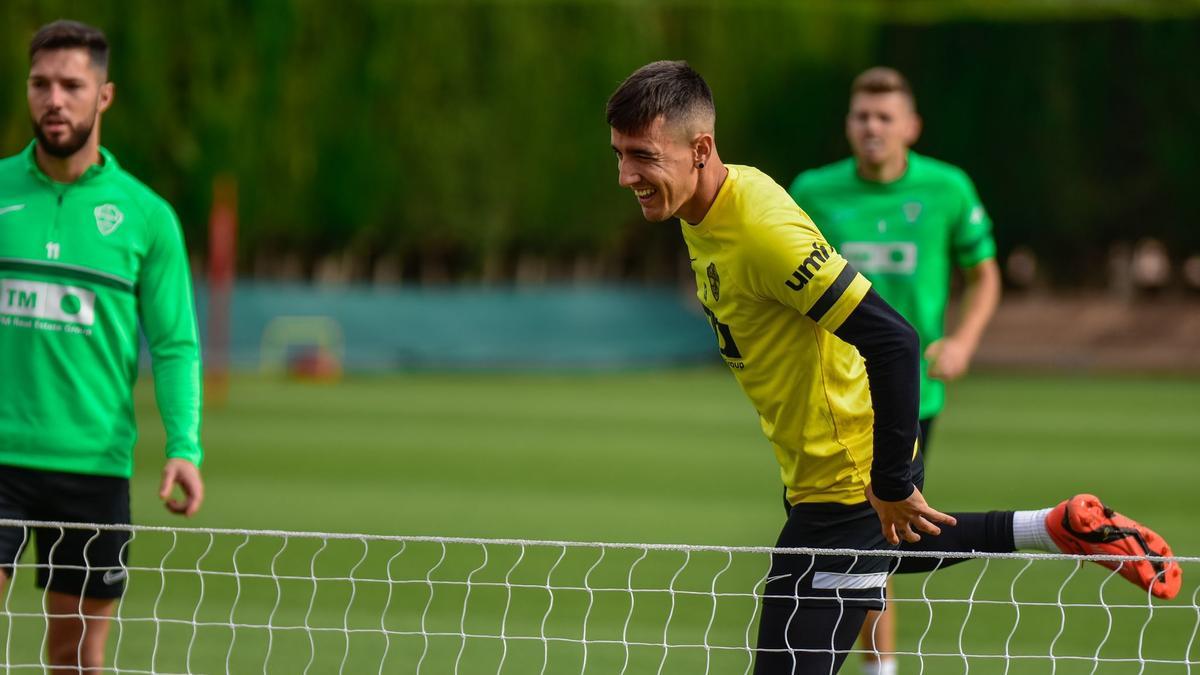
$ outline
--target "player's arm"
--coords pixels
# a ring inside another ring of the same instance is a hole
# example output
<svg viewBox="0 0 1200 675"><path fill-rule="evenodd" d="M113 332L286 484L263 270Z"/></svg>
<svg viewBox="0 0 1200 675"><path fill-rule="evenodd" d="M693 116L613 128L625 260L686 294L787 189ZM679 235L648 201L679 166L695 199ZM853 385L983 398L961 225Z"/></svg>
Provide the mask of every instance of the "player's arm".
<svg viewBox="0 0 1200 675"><path fill-rule="evenodd" d="M855 347L864 359L874 414L873 458L867 496L879 516L884 536L895 545L901 540L918 541L920 531L935 535L940 534L939 524L954 525L954 518L930 508L911 479L911 459L916 440L919 393L919 339L914 329L871 288L833 332L840 338Z"/></svg>
<svg viewBox="0 0 1200 675"><path fill-rule="evenodd" d="M994 258L988 258L963 269L965 284L961 311L957 324L946 336L932 343L927 347L925 356L929 363L929 376L944 380L953 380L966 373L983 334L997 308L1001 294L1001 282L999 268Z"/></svg>
<svg viewBox="0 0 1200 675"><path fill-rule="evenodd" d="M164 204L155 206L148 228L149 243L138 283L140 317L151 355L157 404L166 434L166 461L160 487L160 497L171 512L190 516L198 510L203 500L204 488L199 469L203 456L199 436L201 403L200 352L188 263L180 226L174 212ZM180 486L184 496L182 500L171 497L176 485Z"/></svg>
<svg viewBox="0 0 1200 675"><path fill-rule="evenodd" d="M826 243L812 223L797 210L797 224L752 230L744 245L749 263L751 289L798 311L821 327L857 348L865 362L874 417L872 481L877 497L890 501L906 500L915 490L909 471L918 429L919 373L919 342L915 330L871 288L871 283L854 269L838 252Z"/></svg>
<svg viewBox="0 0 1200 675"><path fill-rule="evenodd" d="M870 283L823 240L813 224L798 211L795 224L751 230L743 244L749 272L747 280L752 291L793 308L839 338L856 347L864 359L874 415L872 481L867 496L878 513L885 536L894 543L919 540L918 530L934 534L941 532L935 523L954 524L954 519L929 507L911 480L911 461L916 442L919 392L919 341L913 328L872 289Z"/></svg>
<svg viewBox="0 0 1200 675"><path fill-rule="evenodd" d="M871 288L835 331L835 335L856 348L865 361L874 417L874 453L871 471L871 482L875 496L886 501L905 500L916 489L911 479L910 465L916 441L919 393L919 339L914 329Z"/></svg>
<svg viewBox="0 0 1200 675"><path fill-rule="evenodd" d="M956 324L945 337L927 346L925 355L929 365L929 376L943 380L952 380L966 373L983 333L991 319L999 302L1001 291L1000 273L995 259L996 248L992 233L992 224L970 179L964 174L960 174L954 186L960 195L961 209L951 231L951 255L955 265L964 272L965 286L962 307Z"/></svg>

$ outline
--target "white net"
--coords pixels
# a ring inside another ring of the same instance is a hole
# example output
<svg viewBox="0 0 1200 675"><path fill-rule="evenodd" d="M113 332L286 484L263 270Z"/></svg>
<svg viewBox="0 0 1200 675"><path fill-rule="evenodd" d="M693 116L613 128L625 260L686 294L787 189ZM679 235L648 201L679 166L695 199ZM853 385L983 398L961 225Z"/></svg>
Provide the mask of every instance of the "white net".
<svg viewBox="0 0 1200 675"><path fill-rule="evenodd" d="M0 527L44 528L51 537L66 530L118 529L130 532L127 592L117 609L108 643L110 673L372 673L477 674L748 673L752 671L759 605L773 549L386 536L268 531L92 526L0 520ZM1158 601L1108 570L1071 556L1032 554L972 554L981 559L920 575L896 576L901 635L898 652L902 673L1183 673L1200 672L1198 558L1175 558L1184 568L1185 589L1173 602ZM44 671L47 600L35 586L36 558L30 549L13 569L0 617L5 671ZM874 552L839 551L843 555L880 555Z"/></svg>

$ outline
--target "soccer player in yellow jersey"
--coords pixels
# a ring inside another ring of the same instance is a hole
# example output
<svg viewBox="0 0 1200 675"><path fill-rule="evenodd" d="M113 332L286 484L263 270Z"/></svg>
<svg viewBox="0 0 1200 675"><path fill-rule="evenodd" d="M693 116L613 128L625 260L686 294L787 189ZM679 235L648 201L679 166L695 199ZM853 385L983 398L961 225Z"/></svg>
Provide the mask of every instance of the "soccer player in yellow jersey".
<svg viewBox="0 0 1200 675"><path fill-rule="evenodd" d="M922 498L923 471L918 448L919 345L916 333L829 244L783 188L753 167L723 164L716 149L713 95L701 76L683 61L660 61L643 66L628 77L608 100L607 117L621 185L634 191L646 220L658 222L678 217L696 276L697 294L713 328L721 355L755 407L778 460L790 510L776 546L869 550L1008 551L1018 549L1170 556L1170 549L1156 533L1106 508L1092 495L1079 495L1048 509L945 515ZM775 554L763 598L755 671L758 675L829 673L838 671L870 609L883 608L883 589L889 572L929 571L963 559ZM1161 597L1172 597L1179 591L1182 573L1174 562L1141 561L1121 567L1122 575Z"/></svg>
<svg viewBox="0 0 1200 675"><path fill-rule="evenodd" d="M924 355L920 376L919 420L922 458L928 462L931 430L945 402L945 383L964 375L981 337L999 301L1001 286L990 219L969 177L961 169L910 150L920 134L921 121L912 89L904 75L891 68L874 66L853 80L845 129L854 156L799 174L789 190L798 205L820 223L823 234L871 281L874 289L916 329ZM894 604L884 615L869 615L860 635L864 650L863 675L896 675ZM961 269L964 282L961 311L951 330L947 330L946 311L953 269Z"/></svg>

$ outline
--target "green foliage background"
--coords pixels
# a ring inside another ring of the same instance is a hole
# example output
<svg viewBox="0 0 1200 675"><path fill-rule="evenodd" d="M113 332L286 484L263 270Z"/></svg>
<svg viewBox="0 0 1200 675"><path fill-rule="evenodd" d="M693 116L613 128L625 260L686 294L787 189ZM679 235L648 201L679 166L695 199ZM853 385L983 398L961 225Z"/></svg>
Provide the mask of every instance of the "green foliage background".
<svg viewBox="0 0 1200 675"><path fill-rule="evenodd" d="M849 80L876 62L898 66L913 80L927 129L917 149L961 165L973 176L996 222L1002 254L1018 244L1032 245L1060 281L1098 281L1109 243L1155 235L1178 256L1200 251L1200 204L1189 194L1200 173L1200 57L1200 3L1189 2L833 2L538 0L429 2L395 0L165 3L116 1L10 0L0 6L0 151L12 154L29 141L29 124L23 93L28 37L43 23L66 15L104 27L114 47L112 76L119 88L116 106L105 118L104 139L126 166L177 204L194 250L203 255L212 178L227 171L239 179L243 272L257 256L293 254L310 263L329 252L348 251L369 263L388 253L406 261L406 273L436 264L458 279L477 277L490 260L506 275L520 254L561 260L587 254L614 262L607 269L628 277L676 254L674 229L643 225L632 199L617 188L602 111L607 96L631 70L652 59L685 57L707 77L717 96L720 143L725 160L758 165L785 185L799 171L845 155L841 126Z"/></svg>

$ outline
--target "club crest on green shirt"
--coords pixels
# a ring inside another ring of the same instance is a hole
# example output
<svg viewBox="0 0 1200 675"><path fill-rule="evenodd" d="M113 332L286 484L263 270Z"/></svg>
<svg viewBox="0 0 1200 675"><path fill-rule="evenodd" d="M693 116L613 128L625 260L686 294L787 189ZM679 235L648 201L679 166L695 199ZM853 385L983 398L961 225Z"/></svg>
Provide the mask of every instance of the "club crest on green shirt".
<svg viewBox="0 0 1200 675"><path fill-rule="evenodd" d="M719 301L720 293L720 280L715 263L710 263L707 268L708 283L712 293L714 301Z"/></svg>
<svg viewBox="0 0 1200 675"><path fill-rule="evenodd" d="M917 220L922 210L922 203L914 201L903 204L903 210L909 223L915 223Z"/></svg>
<svg viewBox="0 0 1200 675"><path fill-rule="evenodd" d="M114 205L110 203L106 203L95 207L94 214L97 228L103 236L107 236L116 230L123 221L123 213Z"/></svg>

